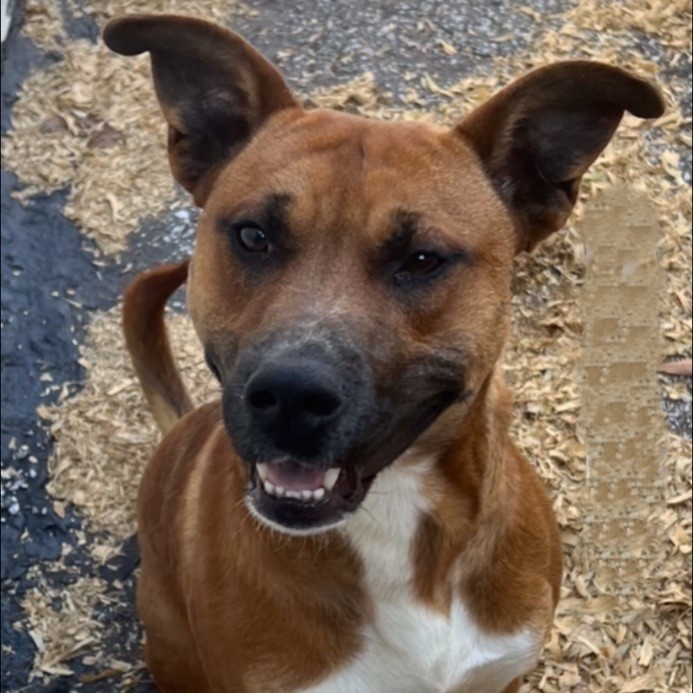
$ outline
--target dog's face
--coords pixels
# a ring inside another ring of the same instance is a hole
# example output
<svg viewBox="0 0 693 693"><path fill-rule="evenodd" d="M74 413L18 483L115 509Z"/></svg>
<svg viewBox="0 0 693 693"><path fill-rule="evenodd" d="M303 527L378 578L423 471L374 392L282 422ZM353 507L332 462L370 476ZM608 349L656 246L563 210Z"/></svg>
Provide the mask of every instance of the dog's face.
<svg viewBox="0 0 693 693"><path fill-rule="evenodd" d="M581 175L610 139L625 109L647 118L661 113L661 98L651 85L614 68L586 62L566 63L536 71L514 83L450 130L412 122L384 123L327 111L300 109L275 69L238 36L202 21L168 17L131 17L110 24L104 38L113 49L128 55L151 50L156 88L169 128L169 153L174 174L203 208L188 284L189 309L211 367L222 384L225 426L248 472L248 505L258 517L285 531L312 532L336 526L358 507L376 475L414 445L443 450L487 385L505 340L511 261L518 250L527 249L564 224L577 195Z"/></svg>
<svg viewBox="0 0 693 693"><path fill-rule="evenodd" d="M189 278L189 307L209 359L223 386L224 415L234 446L251 468L250 498L257 512L283 526L315 528L336 523L359 504L375 474L406 450L446 408L453 406L461 413L478 392L496 361L505 333L509 272L515 245L510 217L480 171L474 155L456 134L415 124L370 121L327 111L304 112L297 110L278 115L220 172L205 204Z"/></svg>

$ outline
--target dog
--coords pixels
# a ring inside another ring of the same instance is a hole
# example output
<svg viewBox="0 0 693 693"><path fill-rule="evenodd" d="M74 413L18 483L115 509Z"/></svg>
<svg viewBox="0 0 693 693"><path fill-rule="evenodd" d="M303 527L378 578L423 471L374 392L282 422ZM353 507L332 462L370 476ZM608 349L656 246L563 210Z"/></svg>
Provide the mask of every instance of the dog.
<svg viewBox="0 0 693 693"><path fill-rule="evenodd" d="M168 130L168 154L173 175L202 209L192 260L144 272L129 286L124 299L124 332L138 377L164 438L144 472L137 505L142 566L136 603L146 630L145 660L160 691L351 693L513 692L535 664L552 624L562 578L561 541L550 501L540 479L509 438L512 404L499 363L507 331L513 258L563 227L576 201L582 176L610 140L625 110L643 119L660 116L665 105L657 87L621 69L590 61L563 62L530 71L450 128L411 122L382 122L328 110L301 108L277 69L240 36L210 23L185 17L136 15L113 19L103 32L106 45L123 56L150 52L154 84ZM167 298L185 282L190 315L222 392L222 399L194 409L174 365L162 315Z"/></svg>

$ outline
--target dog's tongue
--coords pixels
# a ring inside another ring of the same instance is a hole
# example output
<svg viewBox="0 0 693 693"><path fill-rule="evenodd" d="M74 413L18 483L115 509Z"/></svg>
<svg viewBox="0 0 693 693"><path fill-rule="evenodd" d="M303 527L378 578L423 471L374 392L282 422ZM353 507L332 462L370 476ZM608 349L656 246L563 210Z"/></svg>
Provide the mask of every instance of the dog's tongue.
<svg viewBox="0 0 693 693"><path fill-rule="evenodd" d="M286 490L315 490L323 486L325 478L325 470L322 470L287 461L288 462L268 463L266 466L267 474L266 479L276 487L278 486L282 487Z"/></svg>

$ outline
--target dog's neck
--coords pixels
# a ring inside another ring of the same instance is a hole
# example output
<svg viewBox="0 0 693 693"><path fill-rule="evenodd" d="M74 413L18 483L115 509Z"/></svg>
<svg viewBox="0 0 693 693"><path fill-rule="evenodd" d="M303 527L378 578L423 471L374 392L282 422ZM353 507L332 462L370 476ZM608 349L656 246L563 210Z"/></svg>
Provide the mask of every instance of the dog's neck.
<svg viewBox="0 0 693 693"><path fill-rule="evenodd" d="M508 506L508 493L505 469L506 464L511 400L500 375L493 373L487 380L463 415L452 410L437 423L423 440L378 476L363 505L348 523L345 531L364 563L373 591L387 594L412 588L419 598L440 611L447 612L452 597L451 584L459 577L458 560L468 549L473 552L492 550L493 543L501 537L512 514L499 513L498 508ZM441 454L440 438L454 432ZM483 547L477 547L475 538L483 525Z"/></svg>
<svg viewBox="0 0 693 693"><path fill-rule="evenodd" d="M512 395L505 383L500 367L497 365L484 383L466 416L461 428L461 434L453 445L454 454L442 462L452 465L458 474L465 472L467 476L474 474L474 490L477 494L478 510L481 516L497 511L499 503L505 502L507 480L506 471L509 450L513 445L509 435L513 405ZM458 486L463 483L468 492L472 491L469 478L458 480Z"/></svg>
<svg viewBox="0 0 693 693"><path fill-rule="evenodd" d="M472 401L451 410L437 422L421 445L408 454L409 459L429 458L433 460L432 477L441 485L440 492L449 494L468 507L467 519L471 520L496 511L500 502L504 502L507 489L506 467L509 448L513 446L509 433L512 414L512 396L504 381L500 367L496 366L484 381Z"/></svg>

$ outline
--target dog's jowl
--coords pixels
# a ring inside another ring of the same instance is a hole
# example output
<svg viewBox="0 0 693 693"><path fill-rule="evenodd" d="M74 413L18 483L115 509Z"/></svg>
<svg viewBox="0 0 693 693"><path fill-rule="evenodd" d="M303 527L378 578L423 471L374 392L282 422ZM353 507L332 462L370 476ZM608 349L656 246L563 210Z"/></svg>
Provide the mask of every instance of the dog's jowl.
<svg viewBox="0 0 693 693"><path fill-rule="evenodd" d="M125 295L124 328L135 366L164 438L143 475L138 510L142 564L137 603L147 633L146 660L161 691L398 693L514 691L537 660L552 622L561 580L561 545L550 502L536 474L508 437L512 405L498 365L508 326L512 259L564 225L577 198L582 175L607 144L625 111L646 119L661 115L664 103L653 85L616 67L581 60L548 65L518 79L451 128L408 122L382 122L325 110L303 110L273 66L239 36L203 21L169 16L134 16L113 20L103 35L108 47L127 56L150 52L154 83L167 127L171 171L203 210L190 265L165 266L139 276ZM187 279L189 311L223 397L193 410L173 363L162 319L165 300Z"/></svg>

